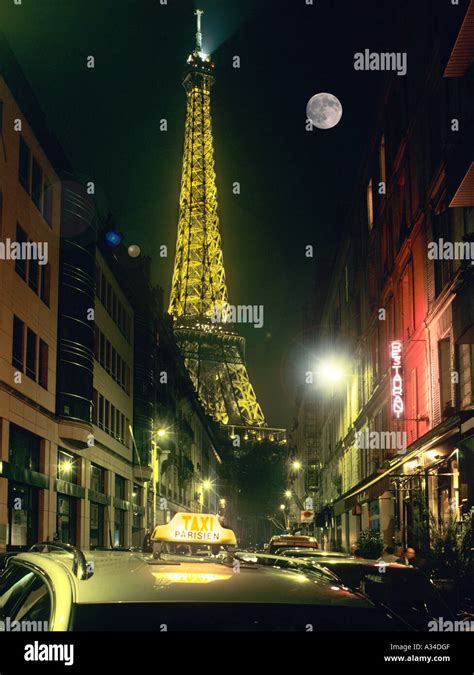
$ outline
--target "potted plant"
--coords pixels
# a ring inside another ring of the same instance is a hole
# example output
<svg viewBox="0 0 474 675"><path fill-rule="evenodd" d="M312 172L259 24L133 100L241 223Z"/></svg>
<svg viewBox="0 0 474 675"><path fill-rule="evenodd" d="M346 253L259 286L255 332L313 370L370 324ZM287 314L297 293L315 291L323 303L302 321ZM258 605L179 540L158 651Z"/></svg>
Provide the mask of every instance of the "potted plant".
<svg viewBox="0 0 474 675"><path fill-rule="evenodd" d="M370 528L368 528L361 531L359 537L357 544L362 556L368 559L378 559L382 554L384 547L384 542L380 532Z"/></svg>

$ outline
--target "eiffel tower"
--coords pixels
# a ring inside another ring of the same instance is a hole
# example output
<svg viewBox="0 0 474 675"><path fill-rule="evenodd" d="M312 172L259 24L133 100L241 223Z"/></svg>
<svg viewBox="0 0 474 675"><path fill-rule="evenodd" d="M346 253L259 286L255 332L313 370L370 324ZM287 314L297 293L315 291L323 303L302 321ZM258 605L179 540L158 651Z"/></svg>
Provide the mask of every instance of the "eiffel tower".
<svg viewBox="0 0 474 675"><path fill-rule="evenodd" d="M245 362L245 340L226 319L229 306L219 224L211 113L211 89L214 83L214 64L209 56L203 52L201 26L202 10L196 10L197 22L196 47L188 57L183 82L187 100L184 151L179 209L178 233L169 309L174 321L174 333L196 391L206 412L218 423L234 428L243 428L246 437L269 437L267 424L250 381ZM222 317L221 322L212 322L212 316L219 311Z"/></svg>

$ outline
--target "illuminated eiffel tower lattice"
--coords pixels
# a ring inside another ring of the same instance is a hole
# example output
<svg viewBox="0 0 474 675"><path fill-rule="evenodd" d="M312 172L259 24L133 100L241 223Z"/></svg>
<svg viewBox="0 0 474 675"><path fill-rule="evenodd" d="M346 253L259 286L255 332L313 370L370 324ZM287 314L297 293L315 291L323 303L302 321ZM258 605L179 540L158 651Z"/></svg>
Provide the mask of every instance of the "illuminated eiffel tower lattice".
<svg viewBox="0 0 474 675"><path fill-rule="evenodd" d="M205 411L216 421L224 425L247 428L245 433L260 436L268 430L263 413L249 379L245 361L245 341L227 320L229 307L219 224L211 113L211 89L214 83L214 65L210 56L202 51L201 10L197 10L196 48L188 58L183 82L187 101L184 147L177 242L169 310L174 320L174 332L191 378Z"/></svg>

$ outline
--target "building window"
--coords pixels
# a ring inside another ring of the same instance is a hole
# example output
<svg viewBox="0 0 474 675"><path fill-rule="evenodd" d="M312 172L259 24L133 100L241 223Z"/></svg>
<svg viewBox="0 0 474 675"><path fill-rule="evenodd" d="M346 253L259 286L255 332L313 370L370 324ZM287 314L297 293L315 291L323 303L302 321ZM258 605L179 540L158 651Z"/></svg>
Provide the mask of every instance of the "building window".
<svg viewBox="0 0 474 675"><path fill-rule="evenodd" d="M450 351L450 338L439 340L439 376L440 396L441 410L443 414L448 406L452 405L451 388L451 377L450 366L451 362Z"/></svg>
<svg viewBox="0 0 474 675"><path fill-rule="evenodd" d="M39 471L40 463L40 438L37 436L13 424L10 424L10 439L9 460L17 466L30 471Z"/></svg>
<svg viewBox="0 0 474 675"><path fill-rule="evenodd" d="M12 365L19 370L23 372L24 370L24 324L18 317L14 316L13 319L13 340L12 361Z"/></svg>
<svg viewBox="0 0 474 675"><path fill-rule="evenodd" d="M122 364L122 360L121 356L120 356L117 351L116 358L116 366L114 372L114 378L121 386L121 378Z"/></svg>
<svg viewBox="0 0 474 675"><path fill-rule="evenodd" d="M98 425L98 394L97 390L93 387L92 397L91 418L94 425Z"/></svg>
<svg viewBox="0 0 474 675"><path fill-rule="evenodd" d="M104 398L101 393L100 395L99 393L98 400L98 416L97 414L99 428L103 429L104 427Z"/></svg>
<svg viewBox="0 0 474 675"><path fill-rule="evenodd" d="M115 477L115 497L122 500L125 500L126 498L125 492L126 488L126 484L125 480L126 479L121 476L117 475Z"/></svg>
<svg viewBox="0 0 474 675"><path fill-rule="evenodd" d="M138 512L138 507L143 507L143 488L139 485L135 484L133 485L132 500L133 517L132 524L132 545L141 546L143 542L144 531L143 522L143 515Z"/></svg>
<svg viewBox="0 0 474 675"><path fill-rule="evenodd" d="M436 296L438 296L449 282L452 276L452 271L453 261L443 257L443 259L434 261L435 277L435 286ZM450 241L451 238L450 233L450 212L446 210L433 218L433 240L438 242L441 238L445 241Z"/></svg>
<svg viewBox="0 0 474 675"><path fill-rule="evenodd" d="M111 373L114 379L116 379L116 352L115 348L111 345Z"/></svg>
<svg viewBox="0 0 474 675"><path fill-rule="evenodd" d="M19 180L28 193L29 192L30 186L30 157L31 153L29 148L22 137L20 137L19 154Z"/></svg>
<svg viewBox="0 0 474 675"><path fill-rule="evenodd" d="M38 260L32 258L29 260L28 271L28 284L33 291L38 295L39 283L39 269Z"/></svg>
<svg viewBox="0 0 474 675"><path fill-rule="evenodd" d="M60 541L74 545L76 544L76 499L66 495L58 494L57 501L57 528L59 539Z"/></svg>
<svg viewBox="0 0 474 675"><path fill-rule="evenodd" d="M50 301L50 282L51 270L50 265L51 264L47 263L40 266L40 283L41 287L40 296L42 301L49 307Z"/></svg>
<svg viewBox="0 0 474 675"><path fill-rule="evenodd" d="M460 383L460 399L461 407L470 406L474 399L473 393L474 371L474 344L459 344L459 359Z"/></svg>
<svg viewBox="0 0 474 675"><path fill-rule="evenodd" d="M42 171L40 166L33 156L32 165L32 175L31 194L33 201L39 210L41 211L42 201Z"/></svg>
<svg viewBox="0 0 474 675"><path fill-rule="evenodd" d="M8 527L7 550L27 549L38 541L38 490L32 487L22 484L14 482L10 479L8 486Z"/></svg>
<svg viewBox="0 0 474 675"><path fill-rule="evenodd" d="M401 283L402 316L403 330L403 340L410 339L414 332L414 303L413 292L412 273L411 266L408 265L402 276Z"/></svg>
<svg viewBox="0 0 474 675"><path fill-rule="evenodd" d="M103 333L100 333L99 352L99 361L102 366L105 367L105 337Z"/></svg>
<svg viewBox="0 0 474 675"><path fill-rule="evenodd" d="M46 389L48 385L48 346L41 338L39 341L39 384Z"/></svg>
<svg viewBox="0 0 474 675"><path fill-rule="evenodd" d="M373 227L374 223L373 200L373 187L372 180L371 178L367 187L367 212L368 228L370 232Z"/></svg>
<svg viewBox="0 0 474 675"><path fill-rule="evenodd" d="M96 424L107 433L118 440L123 444L127 445L126 437L124 436L125 430L125 417L122 412L113 405L99 393L93 390L93 423ZM94 412L94 408L97 408L97 413Z"/></svg>
<svg viewBox="0 0 474 675"><path fill-rule="evenodd" d="M129 378L129 368L120 355L100 330L96 326L95 333L95 342L94 351L96 360L104 367L111 376L121 387L128 394L130 393Z"/></svg>
<svg viewBox="0 0 474 675"><path fill-rule="evenodd" d="M26 280L26 268L27 264L25 259L21 258L15 260L15 270L22 278L22 279ZM20 243L20 249L23 249L22 244L27 242L27 236L25 232L19 224L17 224L16 229L16 240L19 245Z"/></svg>
<svg viewBox="0 0 474 675"><path fill-rule="evenodd" d="M38 336L29 328L27 328L26 351L26 374L35 381L37 379L36 366L37 337Z"/></svg>
<svg viewBox="0 0 474 675"><path fill-rule="evenodd" d="M110 404L108 400L105 400L105 416L104 427L108 434L110 432L110 428L109 424L110 420Z"/></svg>
<svg viewBox="0 0 474 675"><path fill-rule="evenodd" d="M95 492L105 494L105 470L101 467L91 463L91 474L90 489Z"/></svg>
<svg viewBox="0 0 474 675"><path fill-rule="evenodd" d="M143 489L140 485L136 484L133 485L132 499L132 503L136 506L142 506L143 504Z"/></svg>
<svg viewBox="0 0 474 675"><path fill-rule="evenodd" d="M52 224L53 197L53 187L51 183L45 178L44 182L43 205L43 216L47 223L51 226Z"/></svg>
<svg viewBox="0 0 474 675"><path fill-rule="evenodd" d="M104 547L104 506L93 502L90 502L90 548Z"/></svg>
<svg viewBox="0 0 474 675"><path fill-rule="evenodd" d="M115 508L115 517L114 540L114 547L123 547L125 544L125 511Z"/></svg>
<svg viewBox="0 0 474 675"><path fill-rule="evenodd" d="M105 366L106 370L110 373L111 369L111 346L110 342L106 339L106 353Z"/></svg>

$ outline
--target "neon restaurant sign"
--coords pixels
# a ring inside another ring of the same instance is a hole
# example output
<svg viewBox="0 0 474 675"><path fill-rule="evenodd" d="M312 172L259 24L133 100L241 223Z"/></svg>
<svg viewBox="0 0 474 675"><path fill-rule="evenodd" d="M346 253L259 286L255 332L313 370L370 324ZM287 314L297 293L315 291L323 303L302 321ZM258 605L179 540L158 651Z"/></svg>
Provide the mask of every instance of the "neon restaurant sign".
<svg viewBox="0 0 474 675"><path fill-rule="evenodd" d="M403 386L402 359L402 341L392 341L390 344L391 370L391 402L393 414L398 418L403 414L404 410L403 393L404 393Z"/></svg>

